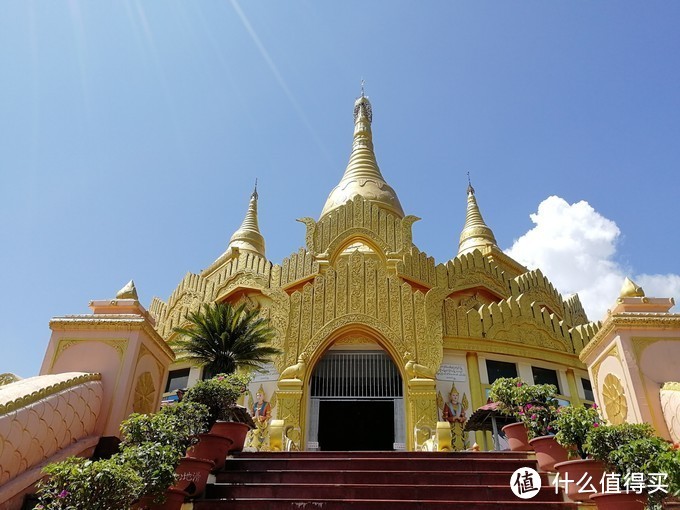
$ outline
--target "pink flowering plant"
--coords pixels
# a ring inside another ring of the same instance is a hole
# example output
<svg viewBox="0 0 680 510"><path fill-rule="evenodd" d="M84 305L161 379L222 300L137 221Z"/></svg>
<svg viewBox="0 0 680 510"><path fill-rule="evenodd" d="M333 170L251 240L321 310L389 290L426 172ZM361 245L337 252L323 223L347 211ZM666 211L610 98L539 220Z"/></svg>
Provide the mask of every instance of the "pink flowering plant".
<svg viewBox="0 0 680 510"><path fill-rule="evenodd" d="M553 385L530 385L518 378L500 378L495 380L491 387L490 396L491 400L497 403L500 411L504 414L514 417L525 425L530 439L536 437L554 434L556 430L555 420L557 415L558 402L556 398L557 388Z"/></svg>
<svg viewBox="0 0 680 510"><path fill-rule="evenodd" d="M557 432L557 427L555 422L557 417L558 402L556 398L557 393L557 389L554 385L547 384L527 386L524 395L528 402L521 405L518 414L518 418L526 426L529 439L542 436L553 435Z"/></svg>
<svg viewBox="0 0 680 510"><path fill-rule="evenodd" d="M591 432L603 425L603 420L595 403L593 406L568 406L558 408L555 422L555 426L558 430L556 437L557 442L569 450L571 455L577 455L582 459L586 459L590 453L589 449L590 445L587 442L588 437Z"/></svg>

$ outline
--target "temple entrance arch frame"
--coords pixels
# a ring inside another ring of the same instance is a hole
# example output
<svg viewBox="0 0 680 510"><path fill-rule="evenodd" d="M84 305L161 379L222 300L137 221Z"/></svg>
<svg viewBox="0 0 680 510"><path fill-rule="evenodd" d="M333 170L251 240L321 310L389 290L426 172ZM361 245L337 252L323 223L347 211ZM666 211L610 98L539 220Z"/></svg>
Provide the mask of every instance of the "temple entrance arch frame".
<svg viewBox="0 0 680 510"><path fill-rule="evenodd" d="M391 358L402 379L405 411L406 449L411 450L415 447L413 429L417 423L436 421L436 406L435 381L408 370L409 365L412 361L412 355L401 338L397 337L388 325L373 317L363 314L348 314L331 321L321 328L299 352L297 364L290 366L281 372L277 392L281 418L286 421L286 426L295 431L299 449L305 449L307 437L307 421L309 417L310 385L312 375L319 362L332 345L341 340L353 336L362 336L374 342Z"/></svg>

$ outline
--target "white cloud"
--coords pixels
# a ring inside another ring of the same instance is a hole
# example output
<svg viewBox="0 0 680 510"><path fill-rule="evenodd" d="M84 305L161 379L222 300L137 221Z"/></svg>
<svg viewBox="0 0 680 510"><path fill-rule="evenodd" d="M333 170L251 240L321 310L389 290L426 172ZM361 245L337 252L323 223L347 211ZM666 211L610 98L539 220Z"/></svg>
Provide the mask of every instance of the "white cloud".
<svg viewBox="0 0 680 510"><path fill-rule="evenodd" d="M601 320L614 303L625 277L632 274L631 269L624 267L615 260L618 239L621 233L615 222L604 217L584 201L572 204L557 196L550 196L539 204L538 211L530 217L535 226L514 242L512 246L506 253L530 269L539 268L565 297L577 292L590 320ZM640 274L632 278L644 288L647 296L662 297L680 297L680 275L673 274L661 275Z"/></svg>

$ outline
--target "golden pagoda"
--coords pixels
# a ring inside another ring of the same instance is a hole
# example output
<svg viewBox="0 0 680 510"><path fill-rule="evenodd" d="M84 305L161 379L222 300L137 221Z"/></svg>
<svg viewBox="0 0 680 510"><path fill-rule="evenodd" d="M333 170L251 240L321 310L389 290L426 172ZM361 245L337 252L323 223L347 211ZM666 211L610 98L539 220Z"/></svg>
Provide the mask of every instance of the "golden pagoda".
<svg viewBox="0 0 680 510"><path fill-rule="evenodd" d="M471 183L467 190L467 209L458 249L449 261L437 262L413 244L411 227L419 218L405 214L394 189L386 181L378 165L372 140L373 111L368 97L363 94L354 103L354 136L349 162L337 186L330 193L318 220L308 217L298 220L306 225L305 246L277 264L267 259L257 219L257 190L253 191L243 224L232 236L225 252L200 274L188 273L166 302L155 297L150 308L158 333L169 342L189 312L196 311L203 303L244 301L260 308L262 315L269 318L277 333L274 343L283 353L251 384L270 398L272 417L284 421L288 440L300 450L421 450L438 422L450 420L454 447L460 449L489 440L484 434L463 432L464 418L486 402L489 386L497 377L518 376L531 382L556 384L562 400L573 405L594 400L586 366L579 359L579 353L597 331L600 323L589 323L577 295L565 299L539 270L529 270L499 250L492 230L484 221ZM166 392L200 378L200 370L180 361L172 366Z"/></svg>

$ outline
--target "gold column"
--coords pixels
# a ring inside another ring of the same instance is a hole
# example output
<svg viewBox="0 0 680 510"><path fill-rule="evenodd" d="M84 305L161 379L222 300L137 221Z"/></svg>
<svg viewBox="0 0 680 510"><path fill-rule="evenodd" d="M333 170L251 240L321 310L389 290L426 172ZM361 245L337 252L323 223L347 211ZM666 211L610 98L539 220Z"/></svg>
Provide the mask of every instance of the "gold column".
<svg viewBox="0 0 680 510"><path fill-rule="evenodd" d="M568 383L570 395L570 401L572 406L576 406L581 405L582 402L578 394L577 386L575 376L574 370L570 368L566 370L566 375Z"/></svg>
<svg viewBox="0 0 680 510"><path fill-rule="evenodd" d="M476 352L467 352L466 358L472 405L472 411L470 414L487 402L483 395L481 378L479 370L478 357ZM484 444L484 435L482 431L476 431L475 434L477 444L480 445Z"/></svg>

